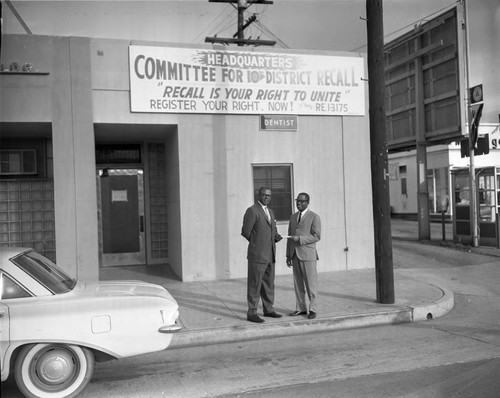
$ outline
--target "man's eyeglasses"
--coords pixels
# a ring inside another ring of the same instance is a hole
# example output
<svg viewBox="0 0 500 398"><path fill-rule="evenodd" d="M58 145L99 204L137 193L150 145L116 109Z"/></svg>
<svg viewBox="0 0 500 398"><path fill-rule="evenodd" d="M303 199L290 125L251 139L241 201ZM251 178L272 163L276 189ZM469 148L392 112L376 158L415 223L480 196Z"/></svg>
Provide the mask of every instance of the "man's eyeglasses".
<svg viewBox="0 0 500 398"><path fill-rule="evenodd" d="M302 200L296 199L296 202L301 203L308 203L308 200Z"/></svg>

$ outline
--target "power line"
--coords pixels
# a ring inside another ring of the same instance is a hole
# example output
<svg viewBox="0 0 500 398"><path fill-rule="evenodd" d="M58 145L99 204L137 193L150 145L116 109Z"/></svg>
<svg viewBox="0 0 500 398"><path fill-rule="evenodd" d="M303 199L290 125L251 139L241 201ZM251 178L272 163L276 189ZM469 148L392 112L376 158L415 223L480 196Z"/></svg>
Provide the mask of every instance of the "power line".
<svg viewBox="0 0 500 398"><path fill-rule="evenodd" d="M5 2L10 9L13 14L18 21L21 25L27 34L32 35L30 34L34 34L32 32L22 17L18 12L10 0L5 0Z"/></svg>
<svg viewBox="0 0 500 398"><path fill-rule="evenodd" d="M268 28L260 21L258 20L256 20L256 25L260 28L263 33L272 38L280 44L282 48L290 48L289 46L280 39Z"/></svg>
<svg viewBox="0 0 500 398"><path fill-rule="evenodd" d="M423 17L418 20L411 23L392 32L385 35L384 36L384 41L387 42L388 37L392 36L400 32L408 29L413 27L417 24L425 22L435 15L443 12L455 6L460 1L454 1L454 2L428 15ZM358 52L362 49L368 46L366 45L368 44L364 44L351 50L349 51L354 52Z"/></svg>
<svg viewBox="0 0 500 398"><path fill-rule="evenodd" d="M205 35L208 31L213 29L217 31L218 29L220 32L220 25L230 18L232 18L232 14L233 10L232 11L231 6L235 6L231 4L226 6L222 12L216 17L214 19L211 23L207 25L207 27L203 29L193 41L194 42L199 41L200 37ZM225 17L223 17L223 20L219 22L217 20L221 18L224 13L226 13ZM217 22L217 26L214 28L211 27L216 24ZM226 28L223 29L227 29L228 25Z"/></svg>

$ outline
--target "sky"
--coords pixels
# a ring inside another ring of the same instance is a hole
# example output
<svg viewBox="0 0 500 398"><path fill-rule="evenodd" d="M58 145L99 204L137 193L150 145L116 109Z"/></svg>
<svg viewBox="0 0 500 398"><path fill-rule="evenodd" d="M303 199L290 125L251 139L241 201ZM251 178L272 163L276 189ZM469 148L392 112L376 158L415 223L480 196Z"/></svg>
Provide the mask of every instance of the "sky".
<svg viewBox="0 0 500 398"><path fill-rule="evenodd" d="M141 0L129 1L117 0L103 1L97 0L81 1L11 0L12 4L33 34L41 35L72 36L180 43L203 44L206 36L231 37L237 30L237 12L231 4L221 3L212 3L207 0L171 0L155 1ZM274 0L272 5L252 5L245 16L256 14L258 20L245 31L245 37L277 41L276 47L302 50L366 52L366 0ZM500 103L500 7L500 0L467 0L470 58L470 85L483 84L485 102L482 123L499 123ZM385 41L389 41L411 29L416 24L433 18L455 4L455 0L383 0ZM3 33L26 34L25 30L3 0Z"/></svg>

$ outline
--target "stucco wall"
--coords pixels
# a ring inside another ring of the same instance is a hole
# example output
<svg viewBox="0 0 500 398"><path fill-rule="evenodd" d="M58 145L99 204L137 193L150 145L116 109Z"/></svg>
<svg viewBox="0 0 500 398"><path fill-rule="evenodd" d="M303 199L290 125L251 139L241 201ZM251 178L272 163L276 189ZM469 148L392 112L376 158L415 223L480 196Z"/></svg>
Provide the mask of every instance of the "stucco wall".
<svg viewBox="0 0 500 398"><path fill-rule="evenodd" d="M246 253L247 242L240 234L244 212L253 202L252 164L293 163L293 180L295 195L304 190L311 195L310 208L320 214L322 221L322 238L318 245L320 260L318 264L319 271L326 271L373 267L373 230L371 200L370 168L368 152L369 141L364 118L351 118L347 121L333 117L300 117L298 132L277 132L259 131L257 116L193 116L180 121L179 125L181 217L182 221L183 273L185 280L246 277ZM286 274L291 272L285 265L285 240L277 244L277 274ZM278 230L283 236L287 235L288 222L278 222Z"/></svg>
<svg viewBox="0 0 500 398"><path fill-rule="evenodd" d="M56 260L60 267L82 280L94 280L98 278L98 247L95 238L97 234L95 172L94 143L91 106L89 40L82 38L71 38L25 35L4 35L2 42L2 63L7 66L14 61L22 65L27 62L32 63L34 70L47 74L0 75L0 122L50 122L52 126L56 237ZM36 129L22 134L38 134Z"/></svg>

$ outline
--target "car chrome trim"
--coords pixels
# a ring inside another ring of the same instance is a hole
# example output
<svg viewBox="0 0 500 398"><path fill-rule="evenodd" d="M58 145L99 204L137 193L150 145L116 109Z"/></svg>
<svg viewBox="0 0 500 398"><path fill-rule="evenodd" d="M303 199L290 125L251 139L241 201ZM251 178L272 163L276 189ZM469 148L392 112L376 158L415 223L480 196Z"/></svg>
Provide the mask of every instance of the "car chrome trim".
<svg viewBox="0 0 500 398"><path fill-rule="evenodd" d="M167 333L165 334L172 333L176 333L182 330L182 326L177 324L173 324L175 325L166 325L159 328L158 331L161 333Z"/></svg>

